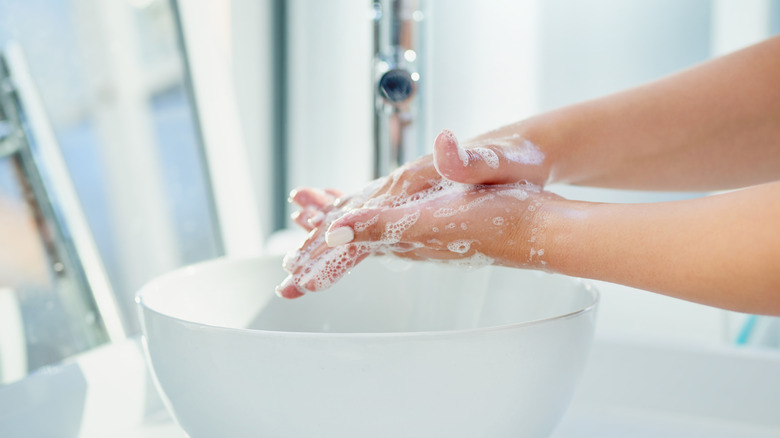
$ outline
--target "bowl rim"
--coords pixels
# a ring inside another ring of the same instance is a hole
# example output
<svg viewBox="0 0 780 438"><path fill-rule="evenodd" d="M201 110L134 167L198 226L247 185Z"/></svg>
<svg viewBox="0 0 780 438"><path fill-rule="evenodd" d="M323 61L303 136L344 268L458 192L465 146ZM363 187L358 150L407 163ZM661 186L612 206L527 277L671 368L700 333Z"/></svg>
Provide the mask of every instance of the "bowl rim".
<svg viewBox="0 0 780 438"><path fill-rule="evenodd" d="M135 304L143 310L138 314L144 336L146 336L146 325L143 320L145 311L166 319L171 320L183 325L198 328L219 331L233 332L251 336L296 338L359 339L371 338L378 339L416 338L443 337L454 335L475 334L489 332L510 330L523 327L540 325L577 317L595 311L601 299L601 294L591 282L581 278L561 275L581 285L585 292L590 293L591 299L586 306L582 306L568 313L513 323L463 329L402 332L322 332L273 330L231 327L195 321L168 314L153 308L144 300L143 295L154 290L157 284L177 278L196 274L201 269L213 268L220 265L266 259L277 259L281 261L281 256L273 255L238 256L224 256L184 266L156 277L143 285L135 295Z"/></svg>

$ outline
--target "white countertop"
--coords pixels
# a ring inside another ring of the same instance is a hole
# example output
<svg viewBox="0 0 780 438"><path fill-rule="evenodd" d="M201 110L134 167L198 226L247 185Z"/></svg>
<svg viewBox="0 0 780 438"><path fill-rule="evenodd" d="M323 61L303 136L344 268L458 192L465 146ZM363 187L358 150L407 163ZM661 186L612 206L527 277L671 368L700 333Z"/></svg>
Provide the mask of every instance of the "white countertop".
<svg viewBox="0 0 780 438"><path fill-rule="evenodd" d="M649 438L751 438L780 437L780 352L747 348L676 345L655 341L601 337L595 344L589 362L569 410L552 438L616 437Z"/></svg>
<svg viewBox="0 0 780 438"><path fill-rule="evenodd" d="M780 352L727 347L707 348L688 345L674 345L648 340L609 338L603 336L597 338L587 367L568 411L552 438L618 437L647 438L751 438L780 437ZM186 434L170 419L155 394L146 371L138 339L123 344L108 346L76 361L39 372L21 382L0 388L0 435L4 438L23 438L60 435L46 433L47 428L29 429L45 418L50 430L64 431L57 421L77 431L77 438L89 438L110 436L120 438L187 438ZM83 404L81 409L64 411L60 405L71 406ZM123 372L107 373L121 368Z"/></svg>

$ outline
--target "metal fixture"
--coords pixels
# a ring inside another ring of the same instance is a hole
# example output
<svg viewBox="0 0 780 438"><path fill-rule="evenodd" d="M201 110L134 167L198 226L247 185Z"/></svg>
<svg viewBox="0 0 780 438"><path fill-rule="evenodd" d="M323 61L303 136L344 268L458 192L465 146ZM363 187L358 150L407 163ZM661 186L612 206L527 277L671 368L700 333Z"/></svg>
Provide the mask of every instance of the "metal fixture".
<svg viewBox="0 0 780 438"><path fill-rule="evenodd" d="M375 103L374 118L374 142L375 146L374 167L374 177L385 175L405 162L420 156L424 151L425 124L421 88L425 86L425 72L421 60L425 57L423 25L425 16L422 6L423 0L374 0L373 4L374 18L374 99Z"/></svg>
<svg viewBox="0 0 780 438"><path fill-rule="evenodd" d="M0 55L0 160L9 160L16 180L37 227L42 245L45 249L54 291L59 297L69 315L69 327L72 332L77 332L91 345L97 345L107 340L118 340L126 337L124 324L102 261L83 213L41 98L29 72L21 46L10 44Z"/></svg>

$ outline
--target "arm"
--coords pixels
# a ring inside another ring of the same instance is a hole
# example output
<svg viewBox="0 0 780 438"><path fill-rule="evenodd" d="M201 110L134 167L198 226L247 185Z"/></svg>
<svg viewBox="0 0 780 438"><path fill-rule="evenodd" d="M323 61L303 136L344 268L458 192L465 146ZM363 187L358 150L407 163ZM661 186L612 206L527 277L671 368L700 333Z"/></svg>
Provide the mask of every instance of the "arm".
<svg viewBox="0 0 780 438"><path fill-rule="evenodd" d="M293 263L290 279L279 289L282 296L297 297L305 290L323 289L301 273L309 266L326 266L333 260L340 260L338 270L327 269L335 274L334 281L366 256L376 252L394 252L400 256L418 260L426 259L459 263L485 262L512 267L538 269L629 285L683 299L738 311L780 315L780 182L773 182L733 192L690 200L647 204L606 204L570 201L530 185L449 186L442 190L421 187L419 192L398 192L400 183L386 186L368 198L334 214L316 227L299 251L305 258L302 263ZM389 238L388 230L401 230ZM399 183L410 179L392 178Z"/></svg>
<svg viewBox="0 0 780 438"><path fill-rule="evenodd" d="M600 204L565 201L552 201L545 204L542 213L547 223L547 261L550 269L564 274L608 281L640 288L687 300L743 312L780 315L780 181L733 192L691 200L648 204Z"/></svg>
<svg viewBox="0 0 780 438"><path fill-rule="evenodd" d="M344 215L333 222L330 229L356 229L348 243L352 245L383 241L384 230L415 213L419 218L404 230L399 243L414 250L398 254L403 257L457 262L476 258L503 266L538 269L632 286L687 300L743 312L780 315L780 181L729 193L691 200L648 204L602 204L566 200L553 194L526 188L527 197L507 196L506 190L517 190L516 186L491 186L483 193L473 189L443 195L426 202L397 207L360 209ZM495 195L471 209L460 208L491 194ZM441 216L442 207L456 214ZM372 219L371 227L356 227Z"/></svg>
<svg viewBox="0 0 780 438"><path fill-rule="evenodd" d="M780 88L773 83L780 74L780 37L646 86L554 111L488 133L462 145L447 131L437 136L433 154L391 175L389 186L372 195L376 200L402 191L403 182L411 182L411 196L434 177L470 184L494 184L498 190L513 190L499 185L526 180L539 184L554 182L645 189L708 190L764 184L739 191L695 200L652 204L618 205L572 202L545 192L529 192L528 202L500 197L466 219L468 229L450 236L446 242L430 233L450 224L430 213L468 198L436 198L396 244L382 249L413 258L445 260L467 258L478 252L505 266L542 269L634 286L685 299L741 311L780 314L780 182L774 182L780 174ZM298 251L331 258L326 235L339 230L329 247L381 241L385 227L412 213L407 206L375 203L369 202L338 213L324 221L312 223L312 236ZM533 211L514 218L503 231L514 238L497 237L497 230L489 225L490 213ZM470 240L468 251L461 253L448 248L455 237ZM289 282L280 289L281 295L292 296L301 291ZM290 264L294 278L306 264ZM371 226L356 226L371 219ZM361 259L353 258L347 270Z"/></svg>
<svg viewBox="0 0 780 438"><path fill-rule="evenodd" d="M447 177L464 183L491 182L509 182L524 178L539 184L559 182L604 187L637 189L707 191L742 187L775 180L780 174L778 151L780 131L780 36L649 84L612 95L551 111L480 136L465 144L466 151L473 145L490 148L502 157L500 169L492 169L475 153L466 170L455 160L438 157L441 172ZM545 155L542 165L533 166L502 158L505 151L522 144L529 139Z"/></svg>

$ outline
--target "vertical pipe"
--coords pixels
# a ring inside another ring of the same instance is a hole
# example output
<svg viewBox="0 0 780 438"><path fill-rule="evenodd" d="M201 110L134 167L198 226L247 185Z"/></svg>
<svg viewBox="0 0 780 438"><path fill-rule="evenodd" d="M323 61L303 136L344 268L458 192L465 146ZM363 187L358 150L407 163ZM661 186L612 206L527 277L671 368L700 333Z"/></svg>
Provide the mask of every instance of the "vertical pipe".
<svg viewBox="0 0 780 438"><path fill-rule="evenodd" d="M374 167L374 176L378 177L387 174L404 163L422 154L424 141L425 125L422 94L419 88L424 86L425 74L421 60L426 54L424 49L422 0L377 0L373 2L374 20L374 142L375 146Z"/></svg>

